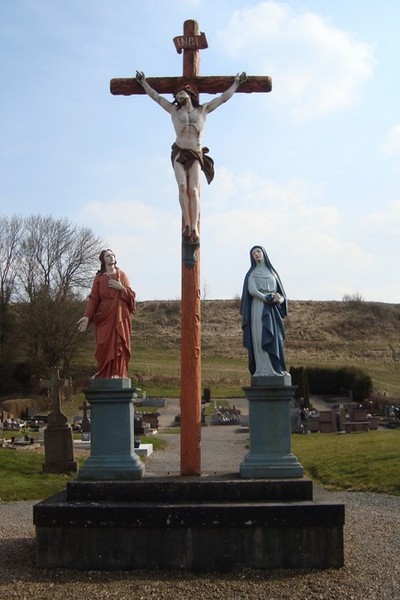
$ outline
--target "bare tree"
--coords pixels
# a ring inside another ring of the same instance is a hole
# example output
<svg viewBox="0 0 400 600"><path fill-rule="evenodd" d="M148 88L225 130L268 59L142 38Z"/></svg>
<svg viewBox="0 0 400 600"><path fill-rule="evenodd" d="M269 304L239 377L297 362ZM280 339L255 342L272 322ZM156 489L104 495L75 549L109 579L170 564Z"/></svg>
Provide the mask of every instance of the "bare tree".
<svg viewBox="0 0 400 600"><path fill-rule="evenodd" d="M0 305L4 307L8 306L15 292L18 267L18 263L20 259L24 228L24 224L22 218L15 215L11 217L0 216Z"/></svg>
<svg viewBox="0 0 400 600"><path fill-rule="evenodd" d="M5 345L12 326L12 316L9 309L11 301L16 291L16 282L18 270L24 226L21 218L17 216L7 217L2 216L0 219L0 347Z"/></svg>
<svg viewBox="0 0 400 600"><path fill-rule="evenodd" d="M23 326L25 345L25 354L35 373L40 375L47 374L51 367L58 366L64 375L68 374L73 357L82 345L86 343L84 336L79 335L76 323L82 313L82 302L78 301L74 295L65 293L62 297L54 298L48 293L48 288L42 287L31 302L24 304L21 308L21 322Z"/></svg>
<svg viewBox="0 0 400 600"><path fill-rule="evenodd" d="M0 380L2 388L7 388L12 376L12 372L18 345L17 336L17 322L11 304L16 292L17 275L24 227L22 219L17 216L8 217L4 216L0 216Z"/></svg>
<svg viewBox="0 0 400 600"><path fill-rule="evenodd" d="M89 228L73 226L67 219L55 219L50 216L45 217L38 215L26 219L26 234L23 245L22 262L19 276L25 297L32 301L40 290L47 289L49 294L55 299L71 293L79 294L88 286L93 277L94 268L102 242Z"/></svg>
<svg viewBox="0 0 400 600"><path fill-rule="evenodd" d="M76 324L82 309L80 299L92 280L94 272L98 264L98 255L103 243L90 229L73 225L66 219L59 219L37 215L27 218L19 272L21 298L20 313L25 339L25 355L35 366L35 370L47 370L53 366L59 366L66 374L74 353L82 339L78 335Z"/></svg>

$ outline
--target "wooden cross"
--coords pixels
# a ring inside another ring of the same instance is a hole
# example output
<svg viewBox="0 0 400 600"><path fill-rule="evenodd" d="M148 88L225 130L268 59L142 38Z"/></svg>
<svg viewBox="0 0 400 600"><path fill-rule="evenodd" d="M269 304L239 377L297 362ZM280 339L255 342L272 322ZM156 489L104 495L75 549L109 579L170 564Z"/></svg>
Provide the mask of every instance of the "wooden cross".
<svg viewBox="0 0 400 600"><path fill-rule="evenodd" d="M51 387L52 407L52 411L49 416L48 423L48 429L57 428L64 428L68 427L67 421L68 421L67 417L62 413L61 408L61 385L62 381L59 376L59 370L57 367L53 367L51 374Z"/></svg>
<svg viewBox="0 0 400 600"><path fill-rule="evenodd" d="M193 83L200 93L206 93L211 94L222 93L233 84L235 76L199 76L199 50L209 47L204 33L199 31L197 22L190 20L184 23L184 31L183 36L174 37L174 43L178 53L183 53L183 77L147 77L148 84L160 94L172 94L185 83ZM140 95L146 93L136 78L113 78L110 83L110 90L113 95ZM270 92L272 88L271 78L267 76L249 76L236 93Z"/></svg>
<svg viewBox="0 0 400 600"><path fill-rule="evenodd" d="M201 334L200 251L197 244L195 260L187 261L187 244L182 242L182 283L181 306L181 476L201 475ZM205 34L199 31L198 23L192 19L184 22L184 34L173 39L177 53L183 53L183 77L161 77L147 78L148 84L160 94L170 93L174 94L182 85L190 83L195 85L199 93L217 94L222 93L233 84L235 76L209 76L203 77L199 75L200 50L208 47ZM145 92L136 78L113 78L110 83L110 92L115 95L129 95L144 94ZM236 90L243 93L270 92L272 88L271 78L267 76L251 76Z"/></svg>

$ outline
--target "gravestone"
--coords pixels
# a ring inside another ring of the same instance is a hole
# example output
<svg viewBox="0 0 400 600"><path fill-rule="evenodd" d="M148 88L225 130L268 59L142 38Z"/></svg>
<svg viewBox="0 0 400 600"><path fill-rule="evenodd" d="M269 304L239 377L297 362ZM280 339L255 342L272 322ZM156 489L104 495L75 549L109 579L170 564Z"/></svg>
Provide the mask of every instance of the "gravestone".
<svg viewBox="0 0 400 600"><path fill-rule="evenodd" d="M53 368L50 386L52 401L52 411L49 416L48 420L48 424L44 432L45 462L42 466L43 472L50 473L68 473L77 471L77 465L74 459L73 446L73 437L72 430L67 421L67 417L61 412L61 382L58 368Z"/></svg>

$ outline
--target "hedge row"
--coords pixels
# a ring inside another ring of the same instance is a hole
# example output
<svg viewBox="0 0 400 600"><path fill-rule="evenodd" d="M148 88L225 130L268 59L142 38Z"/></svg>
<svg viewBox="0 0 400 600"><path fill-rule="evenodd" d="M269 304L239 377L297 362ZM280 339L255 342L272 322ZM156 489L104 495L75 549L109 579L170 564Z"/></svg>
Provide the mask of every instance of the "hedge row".
<svg viewBox="0 0 400 600"><path fill-rule="evenodd" d="M351 391L354 402L361 402L370 396L372 389L372 381L369 375L361 369L354 367L343 367L338 369L330 368L307 368L306 370L308 383L310 392L314 394L331 394L346 395Z"/></svg>
<svg viewBox="0 0 400 600"><path fill-rule="evenodd" d="M352 397L355 402L361 402L370 396L372 392L372 381L369 375L361 369L354 367L331 368L317 367L294 367L290 370L292 377L292 384L298 386L295 396L297 398L303 397L308 405L308 399L309 393L314 394L347 395L351 392Z"/></svg>

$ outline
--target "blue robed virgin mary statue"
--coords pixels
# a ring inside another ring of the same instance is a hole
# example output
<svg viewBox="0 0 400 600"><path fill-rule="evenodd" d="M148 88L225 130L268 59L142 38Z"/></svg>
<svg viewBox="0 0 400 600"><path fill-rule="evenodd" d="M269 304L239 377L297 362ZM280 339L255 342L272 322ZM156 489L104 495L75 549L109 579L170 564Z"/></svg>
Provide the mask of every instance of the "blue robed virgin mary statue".
<svg viewBox="0 0 400 600"><path fill-rule="evenodd" d="M245 277L241 302L240 312L242 317L243 345L248 350L249 366L250 373L254 376L276 376L287 374L285 362L284 347L285 334L283 320L287 314L287 298L279 276L271 263L265 250L262 246L254 246L250 251L251 266Z"/></svg>

